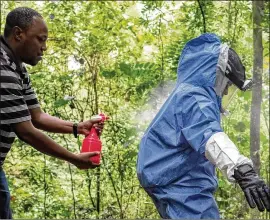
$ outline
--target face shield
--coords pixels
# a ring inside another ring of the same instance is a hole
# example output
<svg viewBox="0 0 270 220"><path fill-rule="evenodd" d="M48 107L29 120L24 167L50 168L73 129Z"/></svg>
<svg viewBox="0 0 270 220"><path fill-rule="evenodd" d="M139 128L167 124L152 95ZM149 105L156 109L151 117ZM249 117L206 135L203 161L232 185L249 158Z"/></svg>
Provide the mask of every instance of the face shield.
<svg viewBox="0 0 270 220"><path fill-rule="evenodd" d="M238 89L242 90L240 91L245 91L251 89L252 85L252 80L248 79L246 79L245 68L242 63L241 60L238 55L233 49L229 48L228 47L227 54L227 63L225 71L225 75L228 80L228 82L225 88L222 92L222 106L221 111L225 116L229 114L230 113L226 110L232 101L234 96L237 94Z"/></svg>
<svg viewBox="0 0 270 220"><path fill-rule="evenodd" d="M232 101L234 96L237 94L238 89L235 85L230 82L229 82L223 93L222 102L222 107L225 111L226 110Z"/></svg>

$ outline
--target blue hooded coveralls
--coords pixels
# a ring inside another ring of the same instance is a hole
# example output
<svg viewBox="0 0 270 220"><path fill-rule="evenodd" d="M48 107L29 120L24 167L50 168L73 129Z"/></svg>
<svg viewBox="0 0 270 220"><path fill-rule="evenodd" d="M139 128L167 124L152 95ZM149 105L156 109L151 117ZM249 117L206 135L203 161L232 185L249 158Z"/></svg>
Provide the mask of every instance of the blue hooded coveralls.
<svg viewBox="0 0 270 220"><path fill-rule="evenodd" d="M216 71L220 50L221 43L219 38L213 34L204 34L187 43L181 54L177 71L178 77L176 86L172 93L166 101L146 131L141 141L138 157L137 166L137 172L139 180L142 186L152 199L158 210L162 218L170 218L177 219L181 218L196 219L208 218L209 219L220 219L218 208L213 195L218 185L215 173L215 166L210 163L204 155L206 142L213 134L223 131L220 124L220 117L221 99L214 90L216 77Z"/></svg>

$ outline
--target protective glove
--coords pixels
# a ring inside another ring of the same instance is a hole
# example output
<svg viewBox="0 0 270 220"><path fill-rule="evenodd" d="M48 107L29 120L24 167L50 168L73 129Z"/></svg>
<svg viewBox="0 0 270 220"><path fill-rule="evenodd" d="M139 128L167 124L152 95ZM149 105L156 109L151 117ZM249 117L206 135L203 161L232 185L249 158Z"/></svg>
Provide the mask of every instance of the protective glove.
<svg viewBox="0 0 270 220"><path fill-rule="evenodd" d="M269 213L270 211L270 192L269 188L262 179L259 178L259 177L254 170L249 164L245 164L238 166L235 170L233 176L244 192L246 199L249 204L250 208L255 208L257 206L258 210L262 212L266 209Z"/></svg>

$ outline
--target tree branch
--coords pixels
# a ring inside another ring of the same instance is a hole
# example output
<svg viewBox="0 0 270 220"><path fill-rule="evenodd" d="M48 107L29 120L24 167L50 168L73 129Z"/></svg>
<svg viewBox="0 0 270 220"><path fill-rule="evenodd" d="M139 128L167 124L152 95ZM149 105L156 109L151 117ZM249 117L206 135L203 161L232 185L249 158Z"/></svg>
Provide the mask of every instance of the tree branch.
<svg viewBox="0 0 270 220"><path fill-rule="evenodd" d="M197 0L199 5L200 9L203 19L203 21L204 33L206 33L206 20L204 12L202 6L200 2L200 0Z"/></svg>

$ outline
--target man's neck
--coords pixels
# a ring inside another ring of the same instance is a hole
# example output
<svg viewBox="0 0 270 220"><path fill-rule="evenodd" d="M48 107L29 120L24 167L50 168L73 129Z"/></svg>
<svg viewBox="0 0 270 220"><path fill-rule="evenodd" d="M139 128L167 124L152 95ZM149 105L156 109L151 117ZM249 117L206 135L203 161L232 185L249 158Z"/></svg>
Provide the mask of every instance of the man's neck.
<svg viewBox="0 0 270 220"><path fill-rule="evenodd" d="M16 62L21 66L22 65L22 61L21 60L17 54L17 47L13 45L15 44L13 42L11 38L5 37L3 36L4 39L12 53L14 57L15 60L16 58Z"/></svg>

